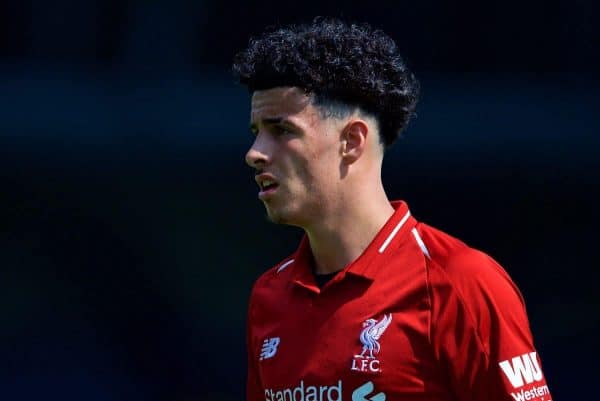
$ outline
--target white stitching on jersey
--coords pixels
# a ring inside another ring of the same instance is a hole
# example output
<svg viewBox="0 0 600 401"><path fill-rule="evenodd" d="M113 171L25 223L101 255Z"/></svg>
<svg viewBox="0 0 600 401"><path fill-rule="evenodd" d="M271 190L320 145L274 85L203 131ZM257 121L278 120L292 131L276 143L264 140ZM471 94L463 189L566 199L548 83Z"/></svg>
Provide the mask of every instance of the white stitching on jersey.
<svg viewBox="0 0 600 401"><path fill-rule="evenodd" d="M428 259L431 259L431 257L428 250L420 236L416 228L416 227L412 229L412 233L415 238L416 241L420 247L422 251Z"/></svg>
<svg viewBox="0 0 600 401"><path fill-rule="evenodd" d="M283 264L277 269L277 273L281 272L283 270L289 265L295 261L295 259L291 259Z"/></svg>
<svg viewBox="0 0 600 401"><path fill-rule="evenodd" d="M395 236L400 229L405 223L408 219L410 215L410 211L408 211L405 215L397 225L381 246L379 249L379 253L383 253L389 244Z"/></svg>

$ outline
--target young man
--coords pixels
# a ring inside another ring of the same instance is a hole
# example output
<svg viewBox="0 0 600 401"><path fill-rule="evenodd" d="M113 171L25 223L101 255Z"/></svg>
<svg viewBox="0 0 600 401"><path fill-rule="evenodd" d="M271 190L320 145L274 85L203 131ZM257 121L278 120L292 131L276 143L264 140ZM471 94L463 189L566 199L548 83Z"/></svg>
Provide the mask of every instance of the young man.
<svg viewBox="0 0 600 401"><path fill-rule="evenodd" d="M522 296L505 271L493 259L446 234L414 219L404 201L389 202L380 178L384 151L396 140L414 112L419 85L402 60L393 41L382 32L333 20L316 19L312 24L276 30L250 42L249 48L235 56L234 74L251 91L251 130L255 137L245 159L254 170L260 198L271 221L301 227L306 233L297 250L258 278L251 295L248 322L248 401L350 401L417 400L440 401L551 400L532 338Z"/></svg>

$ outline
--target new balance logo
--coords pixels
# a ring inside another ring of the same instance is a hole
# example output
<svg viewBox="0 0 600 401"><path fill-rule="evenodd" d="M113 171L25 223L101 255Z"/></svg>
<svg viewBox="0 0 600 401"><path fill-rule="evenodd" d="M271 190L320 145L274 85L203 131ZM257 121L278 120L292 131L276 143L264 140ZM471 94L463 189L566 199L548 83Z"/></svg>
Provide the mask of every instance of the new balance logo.
<svg viewBox="0 0 600 401"><path fill-rule="evenodd" d="M262 360L271 358L276 354L277 350L277 348L280 342L280 338L278 337L271 337L273 338L268 338L264 340L261 351L259 360Z"/></svg>
<svg viewBox="0 0 600 401"><path fill-rule="evenodd" d="M536 352L531 352L512 358L512 361L507 360L500 362L499 365L510 382L514 389L521 387L525 384L530 384L534 381L539 381L543 379L543 375L537 359Z"/></svg>
<svg viewBox="0 0 600 401"><path fill-rule="evenodd" d="M352 395L352 401L386 401L386 396L384 392L380 392L372 396L366 397L373 392L374 388L373 382L370 381L355 389Z"/></svg>

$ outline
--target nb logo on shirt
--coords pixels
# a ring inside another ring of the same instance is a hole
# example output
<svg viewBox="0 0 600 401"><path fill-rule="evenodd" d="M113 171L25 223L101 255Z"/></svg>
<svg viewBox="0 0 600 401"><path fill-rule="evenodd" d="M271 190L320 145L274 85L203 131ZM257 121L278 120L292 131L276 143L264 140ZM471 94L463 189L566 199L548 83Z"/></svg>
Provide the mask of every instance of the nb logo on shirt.
<svg viewBox="0 0 600 401"><path fill-rule="evenodd" d="M271 337L273 338L269 338L265 339L262 346L259 360L262 360L271 358L276 355L277 349L277 348L280 342L280 338L278 337Z"/></svg>
<svg viewBox="0 0 600 401"><path fill-rule="evenodd" d="M384 392L380 392L372 396L366 397L373 392L374 388L373 382L370 381L355 389L352 395L352 401L386 401L386 396Z"/></svg>

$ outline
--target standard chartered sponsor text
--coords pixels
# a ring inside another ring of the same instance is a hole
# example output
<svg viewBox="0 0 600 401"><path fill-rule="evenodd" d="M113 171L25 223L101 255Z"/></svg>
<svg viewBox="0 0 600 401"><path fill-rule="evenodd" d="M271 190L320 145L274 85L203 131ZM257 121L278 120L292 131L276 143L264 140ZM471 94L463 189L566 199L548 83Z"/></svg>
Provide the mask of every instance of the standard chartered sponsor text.
<svg viewBox="0 0 600 401"><path fill-rule="evenodd" d="M335 385L327 386L320 386L306 385L302 379L297 387L290 388L286 388L278 390L270 389L264 389L265 401L342 401L342 380L339 380Z"/></svg>
<svg viewBox="0 0 600 401"><path fill-rule="evenodd" d="M549 389L547 385L542 386L535 386L527 390L523 389L517 392L512 392L511 394L515 401L527 401L531 400L540 401L552 401L551 399L539 398L550 394Z"/></svg>

